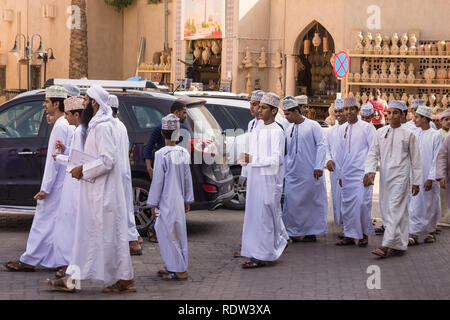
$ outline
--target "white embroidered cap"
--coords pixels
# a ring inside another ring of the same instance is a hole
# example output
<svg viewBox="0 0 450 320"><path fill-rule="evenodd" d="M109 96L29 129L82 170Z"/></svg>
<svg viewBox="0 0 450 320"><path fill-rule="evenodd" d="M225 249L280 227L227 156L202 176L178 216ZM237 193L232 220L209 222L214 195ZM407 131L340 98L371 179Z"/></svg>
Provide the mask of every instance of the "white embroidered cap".
<svg viewBox="0 0 450 320"><path fill-rule="evenodd" d="M336 99L334 103L334 110L340 110L344 109L344 100L342 99Z"/></svg>
<svg viewBox="0 0 450 320"><path fill-rule="evenodd" d="M388 105L388 108L395 108L401 110L399 111L403 111L407 110L406 103L404 101L400 100L391 100Z"/></svg>
<svg viewBox="0 0 450 320"><path fill-rule="evenodd" d="M288 110L293 108L298 107L298 104L295 98L291 96L288 96L283 99L282 100L282 109L284 110Z"/></svg>
<svg viewBox="0 0 450 320"><path fill-rule="evenodd" d="M119 108L119 103L118 99L116 95L109 95L107 103L111 108Z"/></svg>
<svg viewBox="0 0 450 320"><path fill-rule="evenodd" d="M445 117L450 117L450 109L447 109L440 114L440 119L447 118Z"/></svg>
<svg viewBox="0 0 450 320"><path fill-rule="evenodd" d="M370 116L374 114L373 105L369 102L367 103L362 105L361 110L360 112L362 116Z"/></svg>
<svg viewBox="0 0 450 320"><path fill-rule="evenodd" d="M251 100L260 102L265 92L261 90L255 90L257 91L253 91L251 98Z"/></svg>
<svg viewBox="0 0 450 320"><path fill-rule="evenodd" d="M412 109L416 109L421 105L425 105L425 103L423 99L414 99L413 101L412 99L411 107Z"/></svg>
<svg viewBox="0 0 450 320"><path fill-rule="evenodd" d="M65 112L67 112L75 110L82 110L84 109L83 104L84 99L82 97L78 97L72 96L74 97L70 97L64 100L64 104L65 108L64 107Z"/></svg>
<svg viewBox="0 0 450 320"><path fill-rule="evenodd" d="M423 116L428 118L431 119L432 117L432 110L431 108L424 105L420 105L417 110L416 113Z"/></svg>
<svg viewBox="0 0 450 320"><path fill-rule="evenodd" d="M301 96L296 96L295 98L299 106L300 105L307 105L308 103L308 97L305 95L299 95Z"/></svg>
<svg viewBox="0 0 450 320"><path fill-rule="evenodd" d="M59 98L66 99L68 95L67 91L64 87L55 85L56 86L51 86L46 89L46 98Z"/></svg>
<svg viewBox="0 0 450 320"><path fill-rule="evenodd" d="M180 127L180 121L178 117L171 113L172 114L167 115L166 117L162 118L162 130L178 130Z"/></svg>
<svg viewBox="0 0 450 320"><path fill-rule="evenodd" d="M261 103L266 104L270 106L278 108L278 107L280 103L280 98L277 94L270 92L268 93L264 93L264 94L260 102Z"/></svg>

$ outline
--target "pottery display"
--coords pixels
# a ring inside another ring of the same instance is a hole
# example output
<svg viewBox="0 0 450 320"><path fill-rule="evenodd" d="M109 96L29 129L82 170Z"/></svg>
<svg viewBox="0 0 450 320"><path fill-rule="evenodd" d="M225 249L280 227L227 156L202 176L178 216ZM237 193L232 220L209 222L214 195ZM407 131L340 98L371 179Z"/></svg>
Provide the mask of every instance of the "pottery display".
<svg viewBox="0 0 450 320"><path fill-rule="evenodd" d="M247 92L250 96L251 95L253 91L252 86L251 77L250 73L248 73L246 79L247 79L246 86L246 94Z"/></svg>
<svg viewBox="0 0 450 320"><path fill-rule="evenodd" d="M258 59L256 59L256 63L257 63L259 68L263 68L267 67L266 63L266 59L265 48L263 47L262 46L260 55Z"/></svg>
<svg viewBox="0 0 450 320"><path fill-rule="evenodd" d="M425 46L422 44L418 46L417 49L417 54L419 55L423 55L425 50Z"/></svg>
<svg viewBox="0 0 450 320"><path fill-rule="evenodd" d="M354 97L354 96L353 92L350 91L347 96L348 97Z"/></svg>
<svg viewBox="0 0 450 320"><path fill-rule="evenodd" d="M381 67L380 82L383 83L387 83L388 79L387 69L388 69L387 63L384 61L383 60Z"/></svg>
<svg viewBox="0 0 450 320"><path fill-rule="evenodd" d="M446 54L449 55L450 55L450 41L447 41L446 44Z"/></svg>
<svg viewBox="0 0 450 320"><path fill-rule="evenodd" d="M205 65L209 64L211 56L211 54L210 47L206 45L202 53L202 61L204 65Z"/></svg>
<svg viewBox="0 0 450 320"><path fill-rule="evenodd" d="M272 66L275 68L280 68L282 67L281 56L280 49L277 49L273 59L272 62ZM317 58L315 57L321 58L317 55L314 55L313 58L313 60ZM317 63L317 60L316 61Z"/></svg>
<svg viewBox="0 0 450 320"><path fill-rule="evenodd" d="M389 68L389 73L390 71L389 78L389 82L391 83L395 83L397 82L396 67L394 63L395 62L391 62Z"/></svg>
<svg viewBox="0 0 450 320"><path fill-rule="evenodd" d="M407 79L407 76L405 72L406 68L405 64L406 63L402 62L400 64L400 72L398 76L398 82L403 83L405 83Z"/></svg>
<svg viewBox="0 0 450 320"><path fill-rule="evenodd" d="M378 54L382 54L382 49L381 45L382 41L382 38L380 33L377 33L375 38L374 53L380 55Z"/></svg>
<svg viewBox="0 0 450 320"><path fill-rule="evenodd" d="M417 39L414 33L413 32L410 36L409 41L410 46L408 51L409 55L416 55L417 48L416 47Z"/></svg>
<svg viewBox="0 0 450 320"><path fill-rule="evenodd" d="M353 82L354 78L354 77L353 73L349 73L351 72L347 73L347 77L346 77L349 82Z"/></svg>
<svg viewBox="0 0 450 320"><path fill-rule="evenodd" d="M245 55L243 61L242 59L242 64L243 64L245 68L251 68L253 66L252 61L251 55L249 47L246 47L245 51Z"/></svg>
<svg viewBox="0 0 450 320"><path fill-rule="evenodd" d="M383 37L383 39L382 54L389 55L390 53L389 45L390 39L388 34L385 34Z"/></svg>
<svg viewBox="0 0 450 320"><path fill-rule="evenodd" d="M357 100L358 104L361 102L361 98L359 90L356 94L355 99Z"/></svg>
<svg viewBox="0 0 450 320"><path fill-rule="evenodd" d="M393 100L397 100L396 99L393 92L391 92L387 100L389 102Z"/></svg>
<svg viewBox="0 0 450 320"><path fill-rule="evenodd" d="M368 82L370 77L369 73L368 72L369 68L369 64L368 64L367 60L363 62L362 66L363 72L361 76L362 83L363 82Z"/></svg>
<svg viewBox="0 0 450 320"><path fill-rule="evenodd" d="M312 40L312 43L315 48L316 53L318 49L318 47L319 47L321 43L321 40L320 36L318 32L315 32L314 36Z"/></svg>
<svg viewBox="0 0 450 320"><path fill-rule="evenodd" d="M407 55L408 51L407 43L408 41L408 37L406 33L403 33L401 39L400 55Z"/></svg>
<svg viewBox="0 0 450 320"><path fill-rule="evenodd" d="M421 99L424 100L425 105L429 104L428 103L428 97L426 93L422 94L422 95Z"/></svg>
<svg viewBox="0 0 450 320"><path fill-rule="evenodd" d="M431 44L431 55L438 55L438 48L437 44L433 44L435 43Z"/></svg>
<svg viewBox="0 0 450 320"><path fill-rule="evenodd" d="M447 78L447 70L443 68L441 68L437 70L436 75L437 82L441 84L445 83L445 79Z"/></svg>
<svg viewBox="0 0 450 320"><path fill-rule="evenodd" d="M401 100L405 102L406 104L408 101L408 97L405 91L402 95Z"/></svg>
<svg viewBox="0 0 450 320"><path fill-rule="evenodd" d="M213 41L211 49L214 55L217 56L218 56L221 51L220 47L217 43L217 41Z"/></svg>
<svg viewBox="0 0 450 320"><path fill-rule="evenodd" d="M388 98L386 92L383 92L381 98L386 101L388 101Z"/></svg>
<svg viewBox="0 0 450 320"><path fill-rule="evenodd" d="M355 73L354 76L354 81L356 82L360 82L361 80L361 75L359 73Z"/></svg>
<svg viewBox="0 0 450 320"><path fill-rule="evenodd" d="M362 54L364 52L364 48L362 44L362 42L364 38L362 34L362 32L359 32L356 37L356 45L355 50L357 54Z"/></svg>
<svg viewBox="0 0 450 320"><path fill-rule="evenodd" d="M397 55L399 52L399 48L397 44L398 44L399 38L397 33L394 33L392 39L392 44L390 50L390 51L392 55Z"/></svg>
<svg viewBox="0 0 450 320"><path fill-rule="evenodd" d="M442 106L445 110L447 108L448 102L449 102L446 94L444 95L443 96L441 100Z"/></svg>
<svg viewBox="0 0 450 320"><path fill-rule="evenodd" d="M367 92L363 92L363 95L361 96L361 100L364 105L369 99L369 98L366 93Z"/></svg>
<svg viewBox="0 0 450 320"><path fill-rule="evenodd" d="M436 75L435 70L432 68L427 68L423 73L424 78L428 84L431 84Z"/></svg>
<svg viewBox="0 0 450 320"><path fill-rule="evenodd" d="M410 62L408 69L407 82L411 84L413 84L415 81L414 69L414 65L411 63Z"/></svg>
<svg viewBox="0 0 450 320"><path fill-rule="evenodd" d="M366 35L365 40L364 53L367 54L373 54L372 35L369 31Z"/></svg>
<svg viewBox="0 0 450 320"><path fill-rule="evenodd" d="M379 82L380 76L379 78L378 72L374 69L373 69L370 77L371 81L371 82L375 83Z"/></svg>
<svg viewBox="0 0 450 320"><path fill-rule="evenodd" d="M446 53L445 54L446 45L445 41L439 41L437 44L438 54L441 55L445 55Z"/></svg>
<svg viewBox="0 0 450 320"><path fill-rule="evenodd" d="M414 95L412 94L410 94L408 100L408 105L411 106L412 104L413 99L414 101Z"/></svg>
<svg viewBox="0 0 450 320"><path fill-rule="evenodd" d="M429 106L432 107L433 107L436 100L436 97L433 93L429 98Z"/></svg>

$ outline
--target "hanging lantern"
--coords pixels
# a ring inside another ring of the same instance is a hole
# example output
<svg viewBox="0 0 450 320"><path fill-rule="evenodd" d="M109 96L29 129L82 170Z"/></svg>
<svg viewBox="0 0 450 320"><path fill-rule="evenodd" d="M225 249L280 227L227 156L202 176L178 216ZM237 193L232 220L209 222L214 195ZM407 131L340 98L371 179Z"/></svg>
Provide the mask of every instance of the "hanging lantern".
<svg viewBox="0 0 450 320"><path fill-rule="evenodd" d="M328 37L327 32L326 34L323 38L323 52L326 53L328 52Z"/></svg>
<svg viewBox="0 0 450 320"><path fill-rule="evenodd" d="M306 56L310 54L310 41L309 39L305 39L304 42L304 55L306 55Z"/></svg>
<svg viewBox="0 0 450 320"><path fill-rule="evenodd" d="M315 51L317 51L319 46L320 46L321 42L321 38L319 34L318 25L316 25L316 30L313 40L312 38L312 43L315 48Z"/></svg>

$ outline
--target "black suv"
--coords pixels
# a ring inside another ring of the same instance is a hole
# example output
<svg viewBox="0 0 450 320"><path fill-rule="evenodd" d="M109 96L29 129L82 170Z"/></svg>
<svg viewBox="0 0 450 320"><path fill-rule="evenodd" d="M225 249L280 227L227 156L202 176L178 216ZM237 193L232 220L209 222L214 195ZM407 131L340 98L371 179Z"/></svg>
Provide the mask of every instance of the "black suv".
<svg viewBox="0 0 450 320"><path fill-rule="evenodd" d="M45 90L36 90L18 96L0 107L0 208L31 210L36 204L33 196L39 191L46 158L48 141L52 126L48 125L45 116L45 111L42 106L45 98ZM149 189L151 183L143 157L143 150L154 128L160 124L162 118L169 113L172 105L177 98L168 94L152 91L122 90L104 88L119 97L119 116L127 128L130 141L130 162L132 171L136 225L139 232L143 234L151 221L151 213L146 204ZM205 209L213 210L229 200L233 197L233 177L225 161L208 164L204 161L196 165L192 160L191 169L193 181L195 203L191 205L192 210ZM186 97L177 100L185 104L188 110L188 116L185 123L193 138L186 142L193 159L206 151L208 146L214 145L217 153L224 149L219 125L204 105L204 100ZM196 130L194 135L194 122Z"/></svg>

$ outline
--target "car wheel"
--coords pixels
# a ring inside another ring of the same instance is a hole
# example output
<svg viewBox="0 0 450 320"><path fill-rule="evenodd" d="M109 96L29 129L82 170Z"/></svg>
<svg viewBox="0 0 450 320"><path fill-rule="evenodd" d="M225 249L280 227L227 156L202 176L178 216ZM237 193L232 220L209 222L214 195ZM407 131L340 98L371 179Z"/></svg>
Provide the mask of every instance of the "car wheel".
<svg viewBox="0 0 450 320"><path fill-rule="evenodd" d="M151 212L151 208L146 204L148 196L150 186L151 182L143 179L133 179L132 183L133 191L133 199L135 218L136 228L141 236L147 236L147 228L151 223L153 219Z"/></svg>
<svg viewBox="0 0 450 320"><path fill-rule="evenodd" d="M245 187L242 185L243 183L241 175L241 166L231 167L231 173L233 174L234 182L233 186L234 194L233 198L224 203L225 207L229 209L236 210L245 210L245 200L246 196L245 192L241 191L245 191Z"/></svg>

